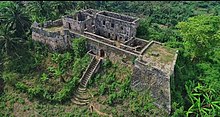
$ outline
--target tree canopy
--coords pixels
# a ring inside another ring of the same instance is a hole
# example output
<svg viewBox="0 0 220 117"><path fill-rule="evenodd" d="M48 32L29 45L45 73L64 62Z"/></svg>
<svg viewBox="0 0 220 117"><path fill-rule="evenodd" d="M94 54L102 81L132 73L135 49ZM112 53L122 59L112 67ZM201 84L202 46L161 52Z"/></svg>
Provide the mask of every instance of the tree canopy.
<svg viewBox="0 0 220 117"><path fill-rule="evenodd" d="M214 53L214 52L219 50L220 36L220 18L219 16L201 15L199 16L197 16L189 18L186 22L180 22L177 26L180 30L179 29L180 34L183 38L183 43L186 53L190 55L192 59L204 59L208 57Z"/></svg>

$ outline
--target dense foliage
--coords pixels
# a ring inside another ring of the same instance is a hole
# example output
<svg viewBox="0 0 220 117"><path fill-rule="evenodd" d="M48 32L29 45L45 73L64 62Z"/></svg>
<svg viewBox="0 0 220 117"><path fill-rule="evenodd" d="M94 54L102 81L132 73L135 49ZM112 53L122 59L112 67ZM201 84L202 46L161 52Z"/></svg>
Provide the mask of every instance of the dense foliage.
<svg viewBox="0 0 220 117"><path fill-rule="evenodd" d="M85 40L81 39L75 39L72 52L58 53L51 53L46 46L31 40L31 33L30 26L35 21L42 23L47 20L55 20L63 15L72 14L78 10L91 8L95 9L112 11L140 17L140 22L136 36L147 40L154 40L165 43L165 45L180 50L175 68L175 76L171 79L172 111L171 116L215 116L220 115L220 49L220 19L219 15L220 9L220 5L218 1L211 1L207 2L203 1L131 1L62 1L35 1L25 2L17 1L13 2L9 1L0 2L0 86L0 116L9 116L13 113L14 105L17 101L22 104L25 102L20 93L24 92L32 99L39 99L46 100L50 102L62 102L70 97L76 83L86 67L90 59L88 56L84 56L85 52ZM103 103L113 107L121 104L123 99L127 98L136 101L126 102L130 104L130 108L134 115L139 116L147 116L148 112L152 113L153 106L151 104L152 100L147 95L143 97L131 90L128 85L130 81L128 75L124 82L114 82L117 77L117 64L106 62L103 67L114 69L110 72L106 72L105 76L96 75L95 80L106 79L98 87L98 96L107 96L106 101ZM43 108L39 114L46 116L55 116L54 112L48 113L41 113L48 109L56 108L53 104L47 105L40 103L37 108ZM79 116L79 113L89 112L84 109L80 109L74 108L73 114L68 112L66 116ZM92 80L89 85L94 85L96 81ZM63 113L59 111L57 115L62 116ZM29 110L25 106L23 110ZM62 108L61 104L58 108Z"/></svg>
<svg viewBox="0 0 220 117"><path fill-rule="evenodd" d="M86 43L84 38L77 38L79 39L74 39L72 44L74 52L76 57L79 58L83 56L86 52L86 48L85 47Z"/></svg>
<svg viewBox="0 0 220 117"><path fill-rule="evenodd" d="M123 65L119 63L113 63L109 60L107 59L102 65L101 71L95 75L95 77L90 80L90 90L94 90L91 93L93 94L95 98L91 101L100 103L106 106L108 108L106 109L101 109L105 112L109 113L109 111L115 115L116 116L167 116L166 112L163 110L158 109L153 103L154 99L153 100L147 91L141 92L137 92L131 89L130 85L131 79L131 68Z"/></svg>

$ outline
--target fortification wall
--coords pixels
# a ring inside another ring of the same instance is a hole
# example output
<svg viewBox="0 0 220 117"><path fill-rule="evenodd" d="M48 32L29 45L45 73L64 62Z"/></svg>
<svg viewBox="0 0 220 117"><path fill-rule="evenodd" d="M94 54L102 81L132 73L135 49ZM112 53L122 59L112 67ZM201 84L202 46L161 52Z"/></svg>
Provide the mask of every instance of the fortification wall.
<svg viewBox="0 0 220 117"><path fill-rule="evenodd" d="M137 56L131 53L123 51L124 50L121 50L118 48L111 46L106 45L101 43L97 41L92 41L94 40L87 39L87 44L88 50L92 50L92 52L98 55L100 55L100 51L103 50L104 52L104 56L105 58L109 58L113 63L116 62L122 62L122 60L123 58L131 61L136 57L137 57Z"/></svg>
<svg viewBox="0 0 220 117"><path fill-rule="evenodd" d="M57 19L59 20L52 21L52 20L44 22L44 23L43 27L46 28L54 27L58 27L63 25L62 19Z"/></svg>
<svg viewBox="0 0 220 117"><path fill-rule="evenodd" d="M101 38L102 37L92 35L88 36L90 34L87 34L87 36L77 33L71 32L71 31L65 34L69 34L74 35L73 38L78 37L83 37L87 39L87 48L88 52L90 50L95 54L100 55L100 50L103 50L104 52L104 57L111 58L109 59L113 61L118 60L116 61L123 59L121 58L125 58L128 59L132 61L135 57L138 57L138 54L125 50L122 49L115 46L111 45L111 39L109 42L109 40L105 42L101 41L97 38Z"/></svg>
<svg viewBox="0 0 220 117"><path fill-rule="evenodd" d="M145 90L149 90L152 96L152 97L156 99L155 104L160 108L164 108L169 114L171 110L171 102L170 87L170 83L169 76L168 76L164 73L156 68L153 67L145 64L141 62L138 60L136 60L133 69L133 73L131 85L132 89L140 91Z"/></svg>
<svg viewBox="0 0 220 117"><path fill-rule="evenodd" d="M38 41L42 43L46 44L50 46L52 50L64 50L68 48L70 44L69 40L63 35L59 32L51 32L47 31L42 28L38 27L32 27L32 39L36 41Z"/></svg>

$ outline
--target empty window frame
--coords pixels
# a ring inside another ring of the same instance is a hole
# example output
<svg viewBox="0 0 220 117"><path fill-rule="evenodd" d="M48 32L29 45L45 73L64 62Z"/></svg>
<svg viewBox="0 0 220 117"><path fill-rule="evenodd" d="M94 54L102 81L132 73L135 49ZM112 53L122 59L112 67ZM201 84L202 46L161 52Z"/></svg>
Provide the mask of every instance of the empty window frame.
<svg viewBox="0 0 220 117"><path fill-rule="evenodd" d="M111 23L111 27L114 28L114 23Z"/></svg>
<svg viewBox="0 0 220 117"><path fill-rule="evenodd" d="M102 24L103 22L103 25L105 25L105 21L103 20Z"/></svg>

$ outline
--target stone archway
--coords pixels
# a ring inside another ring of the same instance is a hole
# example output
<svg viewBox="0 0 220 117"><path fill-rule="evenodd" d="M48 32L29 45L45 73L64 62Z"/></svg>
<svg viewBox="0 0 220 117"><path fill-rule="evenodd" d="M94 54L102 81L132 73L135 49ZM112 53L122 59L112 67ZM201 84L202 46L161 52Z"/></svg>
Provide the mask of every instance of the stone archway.
<svg viewBox="0 0 220 117"><path fill-rule="evenodd" d="M105 53L103 49L100 49L99 54L100 57L104 57L105 55Z"/></svg>

